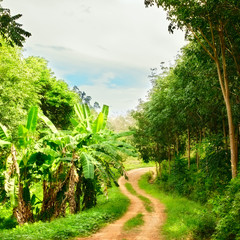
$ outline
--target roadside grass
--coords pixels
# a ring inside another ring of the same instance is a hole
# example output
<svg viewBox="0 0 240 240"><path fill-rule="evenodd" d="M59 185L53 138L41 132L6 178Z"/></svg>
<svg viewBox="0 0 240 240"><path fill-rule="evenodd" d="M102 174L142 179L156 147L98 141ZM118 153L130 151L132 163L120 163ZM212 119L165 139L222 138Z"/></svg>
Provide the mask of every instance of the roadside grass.
<svg viewBox="0 0 240 240"><path fill-rule="evenodd" d="M151 202L148 198L141 195L137 193L130 183L126 183L125 186L130 193L136 196L141 200L142 200L143 203L146 210L146 211L151 212L153 212L153 207Z"/></svg>
<svg viewBox="0 0 240 240"><path fill-rule="evenodd" d="M165 223L162 228L162 232L164 235L166 240L174 239L178 240L183 239L189 239L192 235L195 229L197 229L201 220L201 217L206 211L205 207L198 203L176 195L172 194L167 194L160 190L157 184L148 184L148 174L144 174L140 179L139 184L140 188L145 190L149 194L158 199L166 206L167 219Z"/></svg>
<svg viewBox="0 0 240 240"><path fill-rule="evenodd" d="M141 213L138 214L134 217L130 219L124 224L123 228L125 231L129 231L133 229L143 225L144 223L143 216L145 216Z"/></svg>
<svg viewBox="0 0 240 240"><path fill-rule="evenodd" d="M51 222L38 222L31 224L26 224L23 226L17 226L16 228L9 230L0 230L0 240L15 240L19 239L36 240L36 239L40 240L42 239L46 240L69 239L75 237L82 237L87 236L95 232L102 227L107 223L111 222L117 219L125 213L128 207L129 203L129 199L123 195L117 187L112 187L114 188L109 189L109 197L108 201L104 196L99 196L97 206L91 209L87 210L75 215L69 215L64 218L60 218L55 220Z"/></svg>
<svg viewBox="0 0 240 240"><path fill-rule="evenodd" d="M145 163L141 160L136 157L129 157L125 160L124 164L125 170L128 171L134 169L141 168L150 167L154 167L155 165L155 163L153 162Z"/></svg>

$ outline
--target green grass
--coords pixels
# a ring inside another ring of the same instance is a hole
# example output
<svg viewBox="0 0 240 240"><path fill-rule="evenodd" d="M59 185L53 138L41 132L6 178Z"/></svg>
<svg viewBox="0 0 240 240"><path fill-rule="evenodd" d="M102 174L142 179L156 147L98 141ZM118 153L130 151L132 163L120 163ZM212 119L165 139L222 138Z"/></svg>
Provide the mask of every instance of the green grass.
<svg viewBox="0 0 240 240"><path fill-rule="evenodd" d="M141 200L142 200L143 203L146 210L146 211L151 212L153 212L153 207L151 202L148 198L141 195L137 193L130 183L126 183L125 186L130 193L136 196Z"/></svg>
<svg viewBox="0 0 240 240"><path fill-rule="evenodd" d="M133 229L143 225L144 223L143 216L144 215L140 213L138 214L134 217L130 219L124 224L123 228L125 231L129 231Z"/></svg>
<svg viewBox="0 0 240 240"><path fill-rule="evenodd" d="M193 201L188 200L188 199L171 194L166 194L160 190L157 184L149 184L147 180L148 178L147 173L140 179L139 184L140 188L144 189L147 193L158 199L166 206L167 219L162 229L164 235L166 240L175 239L187 239L187 237L192 235L192 232L196 229L199 224L202 215L205 210L205 207Z"/></svg>
<svg viewBox="0 0 240 240"><path fill-rule="evenodd" d="M125 183L125 186L129 192L133 195L138 196L137 192L135 190L130 183Z"/></svg>
<svg viewBox="0 0 240 240"><path fill-rule="evenodd" d="M146 210L146 211L151 212L155 211L154 210L152 204L152 203L148 198L141 195L138 195L138 198L142 200L144 204L144 206Z"/></svg>
<svg viewBox="0 0 240 240"><path fill-rule="evenodd" d="M67 239L72 238L78 236L80 237L87 236L96 231L107 223L112 221L118 218L123 215L126 211L129 204L128 198L121 194L119 188L114 187L109 190L109 201L102 195L98 200L98 205L93 208L75 215L69 215L64 218L60 218L55 220L51 222L37 222L33 224L27 224L22 227L18 226L14 229L0 231L0 240L15 240L19 239L30 240L38 240L45 239L43 240L58 239Z"/></svg>

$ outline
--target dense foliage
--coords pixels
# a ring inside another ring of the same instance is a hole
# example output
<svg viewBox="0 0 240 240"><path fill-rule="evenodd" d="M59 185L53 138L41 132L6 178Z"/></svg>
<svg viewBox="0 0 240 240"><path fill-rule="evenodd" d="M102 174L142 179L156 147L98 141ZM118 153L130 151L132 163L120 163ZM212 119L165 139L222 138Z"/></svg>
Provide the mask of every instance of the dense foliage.
<svg viewBox="0 0 240 240"><path fill-rule="evenodd" d="M216 74L224 101L229 132L228 136L231 156L231 163L232 177L237 177L238 150L236 142L238 127L234 122L232 96L233 95L237 94L234 90L239 89L235 83L236 83L239 77L240 56L239 41L239 21L240 5L239 1L221 0L223 1L209 0L204 1L200 0L184 0L180 2L173 0L145 0L146 6L157 4L167 11L170 22L168 31L173 32L176 27L186 31L186 35L190 41L195 41L200 45L214 65Z"/></svg>
<svg viewBox="0 0 240 240"><path fill-rule="evenodd" d="M0 193L0 201L6 211L10 210L9 218L3 219L4 226L11 228L19 224L41 220L51 220L61 216L65 216L67 212L76 213L96 205L98 193L108 195L108 189L113 183L117 184L115 172L119 172L117 176L124 174L124 168L122 163L124 154L134 155L133 148L122 139L132 133L122 133L116 134L107 128L108 112L108 106L104 105L101 112L97 113L88 103L84 104L84 97L79 95L79 91L72 91L64 81L56 79L44 59L36 57L23 58L20 48L11 45L1 38L0 71L1 78L0 89ZM99 104L94 103L95 108L99 108Z"/></svg>
<svg viewBox="0 0 240 240"><path fill-rule="evenodd" d="M239 178L237 174L239 151L240 102L239 75L239 58L240 52L238 43L240 38L238 29L239 3L235 1L177 1L161 0L157 1L144 1L147 6L155 4L164 8L168 13L168 18L171 22L169 26L170 33L176 28L184 29L189 42L182 50L182 54L172 68L161 67L161 72L150 75L153 86L146 101L139 104L138 111L133 112L133 116L137 122L135 129L134 141L144 161L156 161L159 179L158 183L162 189L180 194L194 200L209 204L212 224L204 225L208 220L203 216L202 221L196 234L201 239L207 238L226 239L239 239L239 227L235 224L239 221L238 209L238 198L239 190L236 186ZM230 182L231 178L237 179Z"/></svg>

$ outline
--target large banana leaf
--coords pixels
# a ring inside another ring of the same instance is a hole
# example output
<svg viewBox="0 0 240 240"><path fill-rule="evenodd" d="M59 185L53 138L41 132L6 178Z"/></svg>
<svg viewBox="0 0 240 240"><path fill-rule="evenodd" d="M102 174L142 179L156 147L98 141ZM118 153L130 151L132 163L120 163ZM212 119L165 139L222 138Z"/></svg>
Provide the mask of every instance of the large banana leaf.
<svg viewBox="0 0 240 240"><path fill-rule="evenodd" d="M104 116L102 112L100 112L98 116L93 125L93 129L92 127L93 133L96 133L103 129L104 120Z"/></svg>
<svg viewBox="0 0 240 240"><path fill-rule="evenodd" d="M26 147L27 145L27 139L28 129L23 126L24 125L19 125L18 131L19 143L21 147Z"/></svg>
<svg viewBox="0 0 240 240"><path fill-rule="evenodd" d="M80 161L82 165L84 177L87 178L93 179L94 177L94 167L93 160L94 160L92 156L84 152L82 152L80 159Z"/></svg>
<svg viewBox="0 0 240 240"><path fill-rule="evenodd" d="M58 131L54 124L52 123L50 119L46 117L43 113L39 112L38 111L38 115L41 120L46 124L53 133L58 133Z"/></svg>
<svg viewBox="0 0 240 240"><path fill-rule="evenodd" d="M87 128L87 130L90 130L90 110L87 104L77 104L73 106L75 107L74 108L76 115L77 115L79 120L81 124Z"/></svg>
<svg viewBox="0 0 240 240"><path fill-rule="evenodd" d="M102 109L103 119L104 117L103 125L102 129L104 129L107 123L108 116L109 112L109 106L105 105L104 104Z"/></svg>
<svg viewBox="0 0 240 240"><path fill-rule="evenodd" d="M0 146L9 145L11 144L11 142L5 141L0 139Z"/></svg>
<svg viewBox="0 0 240 240"><path fill-rule="evenodd" d="M27 122L27 126L26 126L29 131L33 132L35 131L37 126L38 112L38 107L36 106L32 106L29 111L28 116Z"/></svg>
<svg viewBox="0 0 240 240"><path fill-rule="evenodd" d="M99 114L97 118L93 124L93 133L96 133L100 131L101 130L105 129L107 122L109 110L109 107L107 105L103 105L102 111Z"/></svg>
<svg viewBox="0 0 240 240"><path fill-rule="evenodd" d="M0 139L4 141L8 141L9 137L7 133L7 128L3 125L0 123Z"/></svg>

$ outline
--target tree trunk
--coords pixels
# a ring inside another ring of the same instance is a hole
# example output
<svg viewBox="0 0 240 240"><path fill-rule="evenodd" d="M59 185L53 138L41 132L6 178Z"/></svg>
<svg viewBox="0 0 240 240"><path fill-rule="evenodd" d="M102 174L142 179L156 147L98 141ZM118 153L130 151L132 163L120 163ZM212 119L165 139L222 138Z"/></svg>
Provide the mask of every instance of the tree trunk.
<svg viewBox="0 0 240 240"><path fill-rule="evenodd" d="M196 159L197 167L197 171L199 168L199 157L198 144L198 136L196 132Z"/></svg>
<svg viewBox="0 0 240 240"><path fill-rule="evenodd" d="M74 161L72 161L72 164L70 170L69 184L67 196L68 196L69 207L70 209L70 213L75 214L77 210L76 211L77 206L76 202L75 189L76 184L79 180L78 176L76 172L76 168L74 164Z"/></svg>
<svg viewBox="0 0 240 240"><path fill-rule="evenodd" d="M179 143L178 134L176 137L176 146L177 156L179 153Z"/></svg>
<svg viewBox="0 0 240 240"><path fill-rule="evenodd" d="M190 169L190 159L191 161L190 156L190 152L191 148L190 143L191 139L190 138L190 132L189 128L187 129L188 135L188 169Z"/></svg>
<svg viewBox="0 0 240 240"><path fill-rule="evenodd" d="M76 187L75 195L76 199L76 213L80 212L81 210L81 201L80 197L82 196L82 168L79 169L81 170L77 170L79 180L78 181Z"/></svg>
<svg viewBox="0 0 240 240"><path fill-rule="evenodd" d="M226 128L225 121L223 118L222 123L223 123L223 127L224 141L225 149L227 152L228 147L227 140L227 133Z"/></svg>
<svg viewBox="0 0 240 240"><path fill-rule="evenodd" d="M169 174L171 174L171 149L169 145L168 148L168 158L169 170Z"/></svg>
<svg viewBox="0 0 240 240"><path fill-rule="evenodd" d="M159 167L159 177L162 178L162 171L161 162L160 159L158 163Z"/></svg>
<svg viewBox="0 0 240 240"><path fill-rule="evenodd" d="M228 123L229 131L230 148L231 154L231 162L232 178L235 178L237 175L237 165L238 159L236 146L235 139L235 133L233 121L231 105L230 98L229 84L228 82L227 71L226 56L225 58L226 49L223 32L224 25L221 22L220 25L219 36L221 48L222 62L222 72L216 48L215 49L214 54L215 52L215 61L217 68L218 76L221 88L225 103L227 112Z"/></svg>
<svg viewBox="0 0 240 240"><path fill-rule="evenodd" d="M18 192L18 206L12 211L14 211L14 215L16 218L19 224L21 225L28 222L34 222L33 215L30 202L26 202L24 199L24 192L23 185L19 178L19 182L18 187L19 185Z"/></svg>

